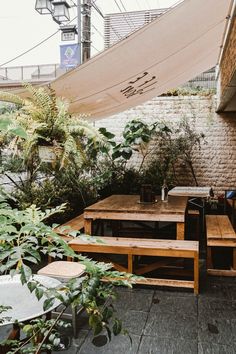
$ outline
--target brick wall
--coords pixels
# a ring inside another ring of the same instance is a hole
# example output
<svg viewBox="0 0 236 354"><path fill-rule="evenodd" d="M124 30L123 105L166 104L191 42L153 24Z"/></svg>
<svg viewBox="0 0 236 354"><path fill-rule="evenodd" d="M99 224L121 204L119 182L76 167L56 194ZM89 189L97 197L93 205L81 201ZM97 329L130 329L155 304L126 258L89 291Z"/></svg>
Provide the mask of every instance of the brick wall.
<svg viewBox="0 0 236 354"><path fill-rule="evenodd" d="M205 142L202 146L200 151L195 151L194 166L199 186L212 186L214 190L219 193L228 188L236 187L236 113L220 115L215 113L215 97L196 96L186 97L158 97L141 106L139 106L112 117L97 121L93 124L98 127L105 127L116 135L118 140L120 140L122 131L126 123L130 120L138 118L151 123L157 120L173 121L177 121L183 116L192 119L195 115L196 121L196 129L204 133L206 137ZM194 185L190 172L182 166L178 176L180 184ZM137 157L134 157L133 163L137 163Z"/></svg>
<svg viewBox="0 0 236 354"><path fill-rule="evenodd" d="M221 94L223 95L225 89L230 82L231 79L233 74L236 70L236 59L235 61L236 55L236 17L233 17L232 21L233 21L231 30L230 35L223 54L222 61L220 66L221 80Z"/></svg>

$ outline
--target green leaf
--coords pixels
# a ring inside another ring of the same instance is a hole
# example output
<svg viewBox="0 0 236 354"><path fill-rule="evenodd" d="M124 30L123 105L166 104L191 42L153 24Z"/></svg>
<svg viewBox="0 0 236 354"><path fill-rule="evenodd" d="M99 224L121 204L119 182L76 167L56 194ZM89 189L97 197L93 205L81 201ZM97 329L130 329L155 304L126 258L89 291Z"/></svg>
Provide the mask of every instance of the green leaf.
<svg viewBox="0 0 236 354"><path fill-rule="evenodd" d="M23 328L23 332L27 333L25 334L30 334L32 332L33 326L30 324L26 324L28 325L24 325Z"/></svg>
<svg viewBox="0 0 236 354"><path fill-rule="evenodd" d="M26 256L25 255L24 260L26 260L32 263L37 264L38 263L37 259L33 258L35 257Z"/></svg>
<svg viewBox="0 0 236 354"><path fill-rule="evenodd" d="M21 280L22 284L25 284L29 279L32 275L32 273L31 268L26 265L25 266L24 262L20 268Z"/></svg>
<svg viewBox="0 0 236 354"><path fill-rule="evenodd" d="M94 336L95 336L102 332L103 328L102 323L100 320L99 323L98 321L94 327L93 326L93 330Z"/></svg>
<svg viewBox="0 0 236 354"><path fill-rule="evenodd" d="M102 312L103 318L103 320L107 322L112 316L113 314L113 310L111 308L107 307L105 307L103 313Z"/></svg>
<svg viewBox="0 0 236 354"><path fill-rule="evenodd" d="M116 319L115 319L113 327L113 333L116 337L119 333L120 335L120 333L122 329L122 322L120 320Z"/></svg>
<svg viewBox="0 0 236 354"><path fill-rule="evenodd" d="M17 128L10 129L9 132L14 134L15 135L20 137L24 139L27 139L28 137L27 133L25 131L22 127L15 127Z"/></svg>
<svg viewBox="0 0 236 354"><path fill-rule="evenodd" d="M28 289L29 287L30 292L32 292L36 289L37 285L37 282L31 281L27 283Z"/></svg>
<svg viewBox="0 0 236 354"><path fill-rule="evenodd" d="M112 133L108 131L107 130L106 128L102 127L98 129L100 133L108 139L111 139L115 137L116 136Z"/></svg>
<svg viewBox="0 0 236 354"><path fill-rule="evenodd" d="M58 347L60 343L60 338L55 338L53 341L53 345L56 347Z"/></svg>
<svg viewBox="0 0 236 354"><path fill-rule="evenodd" d="M44 293L43 289L39 287L38 286L35 290L35 294L38 300L39 300L43 297Z"/></svg>
<svg viewBox="0 0 236 354"><path fill-rule="evenodd" d="M45 300L43 305L43 309L46 310L50 309L53 305L55 301L55 298L50 298Z"/></svg>

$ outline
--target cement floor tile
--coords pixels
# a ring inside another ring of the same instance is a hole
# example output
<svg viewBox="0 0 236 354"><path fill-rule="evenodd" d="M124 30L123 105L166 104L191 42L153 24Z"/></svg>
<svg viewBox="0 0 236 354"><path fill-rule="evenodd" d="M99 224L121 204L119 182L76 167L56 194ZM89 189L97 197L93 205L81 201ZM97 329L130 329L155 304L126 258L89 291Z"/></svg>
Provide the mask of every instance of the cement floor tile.
<svg viewBox="0 0 236 354"><path fill-rule="evenodd" d="M113 303L115 308L121 308L124 310L131 310L148 312L151 305L154 292L153 290L149 291L145 291L134 289L132 290L134 291L119 291L118 294L117 298Z"/></svg>
<svg viewBox="0 0 236 354"><path fill-rule="evenodd" d="M116 337L112 337L112 338L111 342L110 342L105 345L101 347L98 347L92 344L92 333L90 333L90 334L86 339L82 346L78 351L77 353L80 354L137 354L139 345L141 338L141 336L131 335L132 339L132 344L128 336L120 335Z"/></svg>
<svg viewBox="0 0 236 354"><path fill-rule="evenodd" d="M127 329L130 334L141 335L142 335L143 330L148 316L147 312L136 311L130 310L132 311L124 311L121 309L118 310L116 314L118 318L122 320L122 322L123 328Z"/></svg>
<svg viewBox="0 0 236 354"><path fill-rule="evenodd" d="M205 280L205 284L204 285L200 287L200 293L199 298L204 297L218 298L230 300L232 299L232 296L230 292L229 291L227 283L223 282L218 282L210 280ZM203 284L203 282L200 283Z"/></svg>
<svg viewBox="0 0 236 354"><path fill-rule="evenodd" d="M232 300L235 301L236 301L236 284L232 285L228 285L228 291Z"/></svg>
<svg viewBox="0 0 236 354"><path fill-rule="evenodd" d="M233 330L235 330L235 324L229 319L213 319L210 315L208 318L206 317L198 322L198 338L199 342L209 342L228 345L228 344L233 343L235 338L235 333L234 335Z"/></svg>
<svg viewBox="0 0 236 354"><path fill-rule="evenodd" d="M197 316L187 316L171 313L164 313L152 312L154 313L149 313L147 321L143 333L145 335L161 337L166 338L170 338L195 340L197 337Z"/></svg>
<svg viewBox="0 0 236 354"><path fill-rule="evenodd" d="M181 296L179 294L175 296L165 295L167 296L161 296L157 293L155 293L150 311L150 312L173 313L178 313L181 315L183 314L187 316L193 316L197 314L197 297L193 295L193 296L189 297Z"/></svg>
<svg viewBox="0 0 236 354"><path fill-rule="evenodd" d="M183 289L174 287L165 288L161 289L160 287L157 287L154 294L154 297L172 297L170 296L177 297L196 297L194 294L192 289L182 288Z"/></svg>
<svg viewBox="0 0 236 354"><path fill-rule="evenodd" d="M235 354L236 352L236 343L228 344L230 345L222 344L218 344L210 342L199 342L198 345L198 354Z"/></svg>
<svg viewBox="0 0 236 354"><path fill-rule="evenodd" d="M226 319L231 319L236 318L236 302L234 302L230 300L219 299L209 298L204 297L206 298L200 297L198 303L198 310L199 318L209 317L210 316L215 319L222 318L220 319L228 318Z"/></svg>
<svg viewBox="0 0 236 354"><path fill-rule="evenodd" d="M143 336L141 340L141 343L139 349L138 354L190 354L197 354L197 342L198 341L194 340L172 339L168 338L169 339L157 337Z"/></svg>

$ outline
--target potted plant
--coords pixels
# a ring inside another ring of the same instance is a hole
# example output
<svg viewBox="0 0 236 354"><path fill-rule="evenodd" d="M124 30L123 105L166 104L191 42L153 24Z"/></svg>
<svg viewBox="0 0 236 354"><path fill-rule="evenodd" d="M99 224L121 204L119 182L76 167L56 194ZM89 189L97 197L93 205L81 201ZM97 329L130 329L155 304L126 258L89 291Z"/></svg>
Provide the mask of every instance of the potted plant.
<svg viewBox="0 0 236 354"><path fill-rule="evenodd" d="M104 136L90 124L86 120L84 116L73 116L69 113L68 104L65 100L56 97L54 90L49 86L46 88L35 88L28 84L26 86L31 96L26 99L22 99L15 95L5 92L0 94L1 99L17 103L21 109L12 113L12 117L19 125L25 129L28 135L28 139L23 143L18 138L17 143L20 150L24 152L24 156L27 164L35 158L48 162L55 161L59 162L60 168L66 166L69 161L73 161L77 166L81 166L86 159L86 155L83 150L84 140L89 139L95 144L99 142L105 142Z"/></svg>

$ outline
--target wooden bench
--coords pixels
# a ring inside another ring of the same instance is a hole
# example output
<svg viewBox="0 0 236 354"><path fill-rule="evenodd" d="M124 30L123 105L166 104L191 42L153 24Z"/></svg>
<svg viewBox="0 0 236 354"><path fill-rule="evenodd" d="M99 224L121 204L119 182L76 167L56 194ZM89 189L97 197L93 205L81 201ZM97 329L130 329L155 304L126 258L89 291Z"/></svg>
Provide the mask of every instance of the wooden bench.
<svg viewBox="0 0 236 354"><path fill-rule="evenodd" d="M236 235L232 225L228 216L226 215L206 215L207 244L207 270L210 275L227 276L236 276ZM221 269L213 269L212 254L212 247L233 247L233 262L231 270Z"/></svg>
<svg viewBox="0 0 236 354"><path fill-rule="evenodd" d="M74 218L61 225L60 225L53 230L61 236L62 236L65 241L68 241L72 239L73 237L69 235L70 232L75 231L81 231L84 227L84 214L81 214ZM65 227L66 227L64 230L62 229Z"/></svg>
<svg viewBox="0 0 236 354"><path fill-rule="evenodd" d="M57 226L54 230L57 234L61 236L65 242L68 242L73 239L73 236L69 235L70 232L75 231L81 231L84 227L84 215L82 214L74 218L61 225ZM51 263L52 261L52 257L50 256L48 256L48 263ZM69 256L67 259L70 260ZM62 228L67 227L64 229Z"/></svg>
<svg viewBox="0 0 236 354"><path fill-rule="evenodd" d="M143 274L166 265L168 261L164 260L145 266L141 272L139 268L136 273L133 260L135 256L148 256L169 257L168 259L174 260L170 257L183 258L189 258L194 260L194 272L193 276L194 280L156 279L158 278L144 278L137 280L137 283L148 285L157 285L189 288L193 288L195 294L198 294L199 284L199 260L198 241L169 240L130 238L104 237L100 237L101 243L91 241L91 237L90 240L74 239L69 242L70 247L76 252L80 252L110 254L120 254L128 256L128 264L127 269L119 264L112 262L115 269L136 274Z"/></svg>

